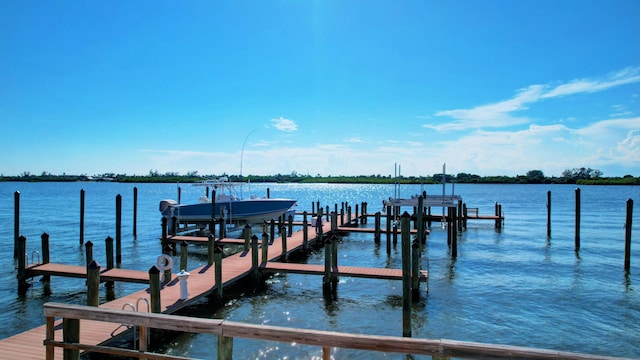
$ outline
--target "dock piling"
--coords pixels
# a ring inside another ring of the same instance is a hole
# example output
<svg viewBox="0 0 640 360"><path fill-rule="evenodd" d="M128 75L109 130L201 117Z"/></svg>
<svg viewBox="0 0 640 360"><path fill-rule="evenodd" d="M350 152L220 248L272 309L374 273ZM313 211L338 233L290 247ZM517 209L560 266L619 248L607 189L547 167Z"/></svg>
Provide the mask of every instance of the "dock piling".
<svg viewBox="0 0 640 360"><path fill-rule="evenodd" d="M412 260L411 283L411 291L413 300L419 300L420 269L421 249L420 239L415 239L412 244L411 248L412 254Z"/></svg>
<svg viewBox="0 0 640 360"><path fill-rule="evenodd" d="M49 237L49 236L48 232L47 234L45 231L41 236L41 243L42 259L42 263L47 265L50 261ZM50 282L50 276L48 275L43 275L42 280L42 281L47 283Z"/></svg>
<svg viewBox="0 0 640 360"><path fill-rule="evenodd" d="M79 241L80 245L84 245L84 236L85 204L85 190L81 188L80 195L80 226Z"/></svg>
<svg viewBox="0 0 640 360"><path fill-rule="evenodd" d="M262 237L262 241L261 248L262 246L261 253L261 264L266 264L268 261L268 245L269 235L265 232L263 232Z"/></svg>
<svg viewBox="0 0 640 360"><path fill-rule="evenodd" d="M213 264L214 260L215 239L215 236L211 232L208 236L208 243L207 241L208 248L207 259L207 263L209 266Z"/></svg>
<svg viewBox="0 0 640 360"><path fill-rule="evenodd" d="M550 238L551 236L551 191L548 191L547 194L547 237Z"/></svg>
<svg viewBox="0 0 640 360"><path fill-rule="evenodd" d="M80 343L80 319L63 318L63 341L66 343ZM63 348L63 360L80 360L80 353L79 349L67 348Z"/></svg>
<svg viewBox="0 0 640 360"><path fill-rule="evenodd" d="M101 269L100 264L93 260L89 265L87 269L87 306L99 306L99 296L100 274Z"/></svg>
<svg viewBox="0 0 640 360"><path fill-rule="evenodd" d="M137 207L138 191L137 187L134 187L133 190L133 236L137 238Z"/></svg>
<svg viewBox="0 0 640 360"><path fill-rule="evenodd" d="M628 199L626 203L626 210L625 233L625 243L624 264L624 268L627 273L630 271L630 264L631 244L632 226L633 204L633 199Z"/></svg>
<svg viewBox="0 0 640 360"><path fill-rule="evenodd" d="M309 249L308 238L308 226L307 211L304 211L303 214L303 230L302 228L303 234L303 250L305 254L307 254Z"/></svg>
<svg viewBox="0 0 640 360"><path fill-rule="evenodd" d="M114 248L113 243L114 243L114 239L108 236L105 240L106 260L107 271L114 268L114 258L113 260L114 255L113 252ZM105 283L105 287L109 288L113 288L115 284L111 281Z"/></svg>
<svg viewBox="0 0 640 360"><path fill-rule="evenodd" d="M161 313L160 282L160 270L154 265L148 270L149 276L149 285L150 303L151 313Z"/></svg>
<svg viewBox="0 0 640 360"><path fill-rule="evenodd" d="M18 259L18 283L19 293L21 293L29 287L25 277L26 271L26 237L22 236L18 237L17 247L17 251L19 255L17 261Z"/></svg>
<svg viewBox="0 0 640 360"><path fill-rule="evenodd" d="M403 276L402 279L403 307L402 317L403 329L403 337L411 337L411 308L412 304L411 285L411 255L410 232L410 216L406 211L401 217L401 227L402 269Z"/></svg>
<svg viewBox="0 0 640 360"><path fill-rule="evenodd" d="M380 243L381 239L381 215L380 211L375 213L374 226L374 242L376 243Z"/></svg>
<svg viewBox="0 0 640 360"><path fill-rule="evenodd" d="M122 215L122 197L119 193L116 197L116 237L115 242L116 240L116 263L119 267L123 259L122 258L121 235Z"/></svg>
<svg viewBox="0 0 640 360"><path fill-rule="evenodd" d="M258 275L258 238L255 234L251 238L251 245L252 267L252 276L254 284L254 287L256 283L257 285Z"/></svg>
<svg viewBox="0 0 640 360"><path fill-rule="evenodd" d="M281 235L282 248L281 261L286 262L288 261L287 240L287 231L284 225L282 225L280 229Z"/></svg>
<svg viewBox="0 0 640 360"><path fill-rule="evenodd" d="M581 210L581 192L580 188L576 188L575 191L575 251L578 252L580 248L580 232Z"/></svg>
<svg viewBox="0 0 640 360"><path fill-rule="evenodd" d="M19 257L23 257L24 251L21 253L19 250L20 225L20 192L15 190L14 197L14 259L18 259Z"/></svg>
<svg viewBox="0 0 640 360"><path fill-rule="evenodd" d="M330 295L331 291L332 279L331 280L332 274L332 270L331 257L332 251L331 246L332 248L332 242L331 237L327 237L324 243L325 251L325 258L323 282L323 294L326 296Z"/></svg>
<svg viewBox="0 0 640 360"><path fill-rule="evenodd" d="M215 286L217 290L216 294L219 301L222 301L223 297L222 271L223 247L217 244L214 251L215 263Z"/></svg>
<svg viewBox="0 0 640 360"><path fill-rule="evenodd" d="M180 244L180 270L187 270L188 262L188 244L187 242L183 240Z"/></svg>
<svg viewBox="0 0 640 360"><path fill-rule="evenodd" d="M85 248L86 266L88 272L88 270L89 264L94 260L93 253L93 244L91 241L87 241L85 244Z"/></svg>

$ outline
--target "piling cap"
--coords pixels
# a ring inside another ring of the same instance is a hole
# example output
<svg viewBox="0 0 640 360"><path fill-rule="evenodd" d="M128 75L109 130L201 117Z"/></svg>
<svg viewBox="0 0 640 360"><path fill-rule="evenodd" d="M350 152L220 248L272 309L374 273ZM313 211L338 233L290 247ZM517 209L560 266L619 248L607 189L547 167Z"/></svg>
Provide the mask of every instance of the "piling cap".
<svg viewBox="0 0 640 360"><path fill-rule="evenodd" d="M190 274L190 273L185 271L183 268L177 275L178 277L185 276L189 276Z"/></svg>

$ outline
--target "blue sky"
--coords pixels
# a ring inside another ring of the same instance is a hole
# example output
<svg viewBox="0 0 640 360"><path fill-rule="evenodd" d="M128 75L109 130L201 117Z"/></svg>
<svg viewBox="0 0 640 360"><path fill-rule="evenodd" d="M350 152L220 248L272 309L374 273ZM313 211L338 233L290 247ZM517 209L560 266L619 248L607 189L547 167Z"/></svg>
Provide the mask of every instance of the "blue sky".
<svg viewBox="0 0 640 360"><path fill-rule="evenodd" d="M0 142L3 147L0 174L93 174L113 173L147 175L148 171L209 174L240 174L262 174L349 175L394 174L394 163L401 164L403 176L438 174L446 161L448 172L514 176L535 169L558 177L566 168L589 167L602 170L605 176L640 175L640 0L548 0L300 1L18 1L0 0Z"/></svg>

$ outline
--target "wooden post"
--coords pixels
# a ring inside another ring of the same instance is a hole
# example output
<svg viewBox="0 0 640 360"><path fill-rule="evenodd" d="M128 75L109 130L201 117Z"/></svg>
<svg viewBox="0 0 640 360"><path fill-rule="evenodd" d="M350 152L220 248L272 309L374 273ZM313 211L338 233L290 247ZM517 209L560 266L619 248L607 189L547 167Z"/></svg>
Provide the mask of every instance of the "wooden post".
<svg viewBox="0 0 640 360"><path fill-rule="evenodd" d="M387 235L386 240L386 252L389 257L391 253L391 240ZM394 235L397 236L396 232L395 232L397 229L394 225Z"/></svg>
<svg viewBox="0 0 640 360"><path fill-rule="evenodd" d="M281 232L282 250L281 259L283 262L287 262L288 260L287 240L287 233L286 228L282 225L280 232Z"/></svg>
<svg viewBox="0 0 640 360"><path fill-rule="evenodd" d="M380 243L381 239L381 215L380 211L375 213L374 226L374 242L376 243Z"/></svg>
<svg viewBox="0 0 640 360"><path fill-rule="evenodd" d="M116 264L119 266L121 263L122 252L121 243L121 226L122 204L122 197L119 193L116 197Z"/></svg>
<svg viewBox="0 0 640 360"><path fill-rule="evenodd" d="M21 292L29 286L27 282L25 277L26 271L26 237L22 236L19 236L17 244L17 251L19 255L18 258L18 282L19 292Z"/></svg>
<svg viewBox="0 0 640 360"><path fill-rule="evenodd" d="M88 272L88 270L89 264L94 260L93 253L93 244L91 241L87 241L85 244L85 250L86 264L86 268Z"/></svg>
<svg viewBox="0 0 640 360"><path fill-rule="evenodd" d="M352 223L352 211L351 206L347 206L347 215L346 220L347 224L345 225L350 226Z"/></svg>
<svg viewBox="0 0 640 360"><path fill-rule="evenodd" d="M106 266L107 270L113 269L114 267L114 254L113 252L114 248L113 243L114 245L114 239L108 236L105 240L106 260ZM114 283L113 281L109 281L105 283L105 287L109 288L113 288L114 287Z"/></svg>
<svg viewBox="0 0 640 360"><path fill-rule="evenodd" d="M403 311L403 337L411 337L411 308L412 304L411 289L411 254L410 231L411 227L410 220L410 216L406 211L401 217L401 230L402 234L401 238L402 258L402 275Z"/></svg>
<svg viewBox="0 0 640 360"><path fill-rule="evenodd" d="M243 234L245 242L244 241L244 246L243 250L246 251L248 251L250 246L251 234L251 226L248 224L246 224L243 230Z"/></svg>
<svg viewBox="0 0 640 360"><path fill-rule="evenodd" d="M309 245L308 244L308 222L307 215L308 215L306 211L304 211L303 214L303 250L306 255L308 252Z"/></svg>
<svg viewBox="0 0 640 360"><path fill-rule="evenodd" d="M174 214L171 218L171 230L172 228L171 234L173 235L177 235L179 227L178 217L175 215Z"/></svg>
<svg viewBox="0 0 640 360"><path fill-rule="evenodd" d="M19 257L24 257L24 251L21 253L18 248L19 248L20 226L20 192L15 190L14 197L14 259L19 259Z"/></svg>
<svg viewBox="0 0 640 360"><path fill-rule="evenodd" d="M500 227L499 223L500 221L499 216L500 218L499 206L498 202L495 202L494 209L494 214L496 217L494 228L497 229L501 228Z"/></svg>
<svg viewBox="0 0 640 360"><path fill-rule="evenodd" d="M42 264L48 264L50 261L49 239L49 235L45 232L41 235L41 242L42 260ZM50 276L48 275L44 275L43 274L42 281L46 282L50 282Z"/></svg>
<svg viewBox="0 0 640 360"><path fill-rule="evenodd" d="M415 301L419 299L420 269L421 261L421 247L420 240L416 239L412 244L412 261L411 284L411 289L412 297Z"/></svg>
<svg viewBox="0 0 640 360"><path fill-rule="evenodd" d="M180 244L180 270L187 270L188 260L188 244L187 242L183 240Z"/></svg>
<svg viewBox="0 0 640 360"><path fill-rule="evenodd" d="M161 222L161 230L162 228L161 236L161 245L163 249L167 243L167 219L166 217L162 217Z"/></svg>
<svg viewBox="0 0 640 360"><path fill-rule="evenodd" d="M154 265L148 270L149 276L149 285L150 301L151 313L161 313L160 280L160 270Z"/></svg>
<svg viewBox="0 0 640 360"><path fill-rule="evenodd" d="M323 225L322 227L323 219L323 209L319 206L319 202L318 201L318 205L317 224L317 233L318 239L320 239L321 240L323 236Z"/></svg>
<svg viewBox="0 0 640 360"><path fill-rule="evenodd" d="M332 271L331 280L334 291L337 287L337 284L339 280L337 273L338 271L338 242L337 238L334 238L331 244L331 263Z"/></svg>
<svg viewBox="0 0 640 360"><path fill-rule="evenodd" d="M551 237L551 191L548 191L547 194L547 236L548 238Z"/></svg>
<svg viewBox="0 0 640 360"><path fill-rule="evenodd" d="M75 319L63 318L63 342L68 343L76 343L76 344L80 342L80 319ZM63 360L80 360L80 354L78 349L63 348Z"/></svg>
<svg viewBox="0 0 640 360"><path fill-rule="evenodd" d="M182 187L178 186L178 197L177 195L178 200L178 204L181 204L181 188Z"/></svg>
<svg viewBox="0 0 640 360"><path fill-rule="evenodd" d="M338 229L337 218L337 212L332 212L331 215L331 224L330 228L332 233L336 233Z"/></svg>
<svg viewBox="0 0 640 360"><path fill-rule="evenodd" d="M633 203L633 199L628 199L626 203L626 210L625 233L625 247L624 264L624 268L627 273L630 271L630 265L631 245L632 225Z"/></svg>
<svg viewBox="0 0 640 360"><path fill-rule="evenodd" d="M271 219L270 224L270 235L269 237L270 241L274 241L275 239L275 226L276 228L275 220L273 219Z"/></svg>
<svg viewBox="0 0 640 360"><path fill-rule="evenodd" d="M463 230L462 215L462 203L458 201L457 208L456 220L457 226L457 233L461 233Z"/></svg>
<svg viewBox="0 0 640 360"><path fill-rule="evenodd" d="M80 228L79 241L80 245L84 245L84 231L85 213L84 215L85 209L85 190L81 188L80 195Z"/></svg>
<svg viewBox="0 0 640 360"><path fill-rule="evenodd" d="M392 206L387 206L387 210L386 227L386 231L387 241L390 241L391 233L391 229L393 220L392 215Z"/></svg>
<svg viewBox="0 0 640 360"><path fill-rule="evenodd" d="M267 188L267 197L269 200L270 196L270 188Z"/></svg>
<svg viewBox="0 0 640 360"><path fill-rule="evenodd" d="M467 227L467 223L468 213L467 204L465 203L463 203L463 212L462 217L463 227L466 231Z"/></svg>
<svg viewBox="0 0 640 360"><path fill-rule="evenodd" d="M418 234L417 236L419 246L421 251L426 241L425 237L424 220L424 200L421 195L418 199L417 220L416 218L417 225L417 229Z"/></svg>
<svg viewBox="0 0 640 360"><path fill-rule="evenodd" d="M261 261L262 259L261 264L265 265L268 261L268 245L269 235L265 232L263 232L262 237Z"/></svg>
<svg viewBox="0 0 640 360"><path fill-rule="evenodd" d="M55 354L55 347L48 342L55 341L55 317L46 317L46 343L45 360L54 360Z"/></svg>
<svg viewBox="0 0 640 360"><path fill-rule="evenodd" d="M87 269L87 305L96 307L100 305L99 296L100 274L101 267L99 263L94 260L89 265Z"/></svg>
<svg viewBox="0 0 640 360"><path fill-rule="evenodd" d="M358 225L359 223L360 218L359 215L359 206L357 203L355 206L355 225ZM348 220L351 221L351 219Z"/></svg>
<svg viewBox="0 0 640 360"><path fill-rule="evenodd" d="M325 266L323 280L323 293L325 296L331 294L332 274L332 263L331 265L332 241L330 236L326 238L324 243L325 249Z"/></svg>
<svg viewBox="0 0 640 360"><path fill-rule="evenodd" d="M210 267L214 262L214 257L215 241L215 237L214 235L210 233L208 237L208 243L207 241L208 249L207 263Z"/></svg>
<svg viewBox="0 0 640 360"><path fill-rule="evenodd" d="M255 234L251 238L251 245L252 267L252 275L254 282L257 282L258 276L258 238Z"/></svg>
<svg viewBox="0 0 640 360"><path fill-rule="evenodd" d="M293 216L291 215L289 215L287 221L288 219L288 236L291 237L293 233Z"/></svg>
<svg viewBox="0 0 640 360"><path fill-rule="evenodd" d="M214 251L215 261L215 285L217 289L217 296L220 301L222 301L223 297L222 271L223 247L218 245L216 246Z"/></svg>
<svg viewBox="0 0 640 360"><path fill-rule="evenodd" d="M218 349L217 360L233 360L233 337L229 337L220 335L218 337Z"/></svg>
<svg viewBox="0 0 640 360"><path fill-rule="evenodd" d="M41 241L42 259L42 263L47 265L50 261L49 240L49 234L45 232L41 235Z"/></svg>
<svg viewBox="0 0 640 360"><path fill-rule="evenodd" d="M133 236L137 238L137 205L138 191L137 187L134 187L133 192Z"/></svg>
<svg viewBox="0 0 640 360"><path fill-rule="evenodd" d="M452 245L451 254L454 259L457 257L457 236L458 238L457 229L457 213L456 208L449 207L449 218L452 220L450 221L451 235Z"/></svg>
<svg viewBox="0 0 640 360"><path fill-rule="evenodd" d="M392 235L393 243L395 246L398 242L398 223L395 221L393 221L392 230Z"/></svg>
<svg viewBox="0 0 640 360"><path fill-rule="evenodd" d="M576 188L575 191L575 252L579 251L580 247L580 223L581 201L580 196L581 192L580 188Z"/></svg>

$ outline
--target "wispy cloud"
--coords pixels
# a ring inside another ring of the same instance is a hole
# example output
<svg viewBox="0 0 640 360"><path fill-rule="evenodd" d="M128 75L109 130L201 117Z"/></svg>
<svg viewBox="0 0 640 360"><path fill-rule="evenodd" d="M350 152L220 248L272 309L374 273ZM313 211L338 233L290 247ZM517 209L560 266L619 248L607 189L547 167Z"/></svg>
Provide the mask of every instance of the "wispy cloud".
<svg viewBox="0 0 640 360"><path fill-rule="evenodd" d="M281 131L286 132L293 132L297 131L298 127L294 120L286 119L285 118L281 116L280 118L276 119L272 119L271 122L272 126Z"/></svg>
<svg viewBox="0 0 640 360"><path fill-rule="evenodd" d="M441 131L448 131L485 128L492 128L516 125L531 122L525 117L518 117L514 113L527 109L529 105L546 99L582 93L593 93L628 84L640 82L640 67L627 68L598 79L576 79L564 84L556 85L531 85L516 92L515 96L510 99L491 104L483 105L468 109L457 109L440 111L434 114L439 117L448 117L455 121L441 124L424 123L423 127Z"/></svg>
<svg viewBox="0 0 640 360"><path fill-rule="evenodd" d="M362 138L358 137L352 137L348 138L345 138L343 141L347 143L364 143L364 140Z"/></svg>

